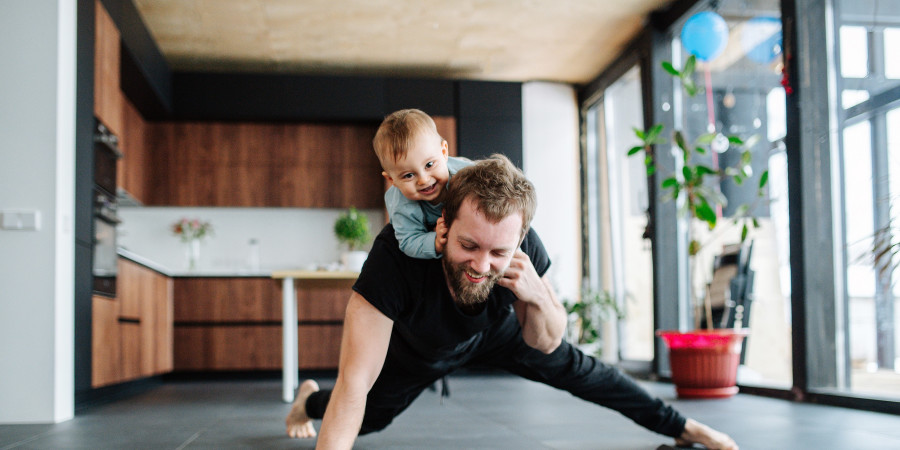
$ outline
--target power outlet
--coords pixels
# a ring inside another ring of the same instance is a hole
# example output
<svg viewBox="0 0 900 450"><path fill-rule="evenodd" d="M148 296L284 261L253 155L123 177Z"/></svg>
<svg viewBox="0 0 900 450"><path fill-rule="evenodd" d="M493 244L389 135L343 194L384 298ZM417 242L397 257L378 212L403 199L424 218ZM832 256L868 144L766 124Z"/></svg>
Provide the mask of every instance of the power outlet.
<svg viewBox="0 0 900 450"><path fill-rule="evenodd" d="M35 231L40 230L41 220L40 211L16 210L8 210L4 211L0 211L0 229L9 230L14 230Z"/></svg>

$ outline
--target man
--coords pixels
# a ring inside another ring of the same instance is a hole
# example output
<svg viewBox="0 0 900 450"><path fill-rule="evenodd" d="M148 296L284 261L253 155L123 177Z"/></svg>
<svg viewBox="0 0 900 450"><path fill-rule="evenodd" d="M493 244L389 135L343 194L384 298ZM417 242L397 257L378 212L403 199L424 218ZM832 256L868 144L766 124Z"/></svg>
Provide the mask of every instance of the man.
<svg viewBox="0 0 900 450"><path fill-rule="evenodd" d="M460 170L451 181L443 213L448 230L444 256L438 260L415 259L402 254L390 224L378 235L347 306L338 377L333 391L320 391L313 380L304 381L285 423L290 437L314 437L311 418L323 418L318 448L351 448L357 435L383 429L425 389L436 380L458 368L472 364L492 366L567 391L583 399L615 409L646 428L675 438L678 444L700 443L710 448L737 449L730 437L684 417L647 393L619 371L596 360L562 340L567 316L545 275L550 263L538 236L528 228L536 207L533 186L505 157L496 156Z"/></svg>

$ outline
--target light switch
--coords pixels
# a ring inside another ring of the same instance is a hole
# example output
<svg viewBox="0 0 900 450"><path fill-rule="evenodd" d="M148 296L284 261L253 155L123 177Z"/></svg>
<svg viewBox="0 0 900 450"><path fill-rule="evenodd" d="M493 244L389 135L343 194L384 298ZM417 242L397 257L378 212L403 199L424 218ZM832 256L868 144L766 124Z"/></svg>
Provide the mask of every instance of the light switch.
<svg viewBox="0 0 900 450"><path fill-rule="evenodd" d="M4 211L0 211L1 218L0 219L0 228L7 230L18 230L35 231L40 229L40 211L17 210L6 210Z"/></svg>

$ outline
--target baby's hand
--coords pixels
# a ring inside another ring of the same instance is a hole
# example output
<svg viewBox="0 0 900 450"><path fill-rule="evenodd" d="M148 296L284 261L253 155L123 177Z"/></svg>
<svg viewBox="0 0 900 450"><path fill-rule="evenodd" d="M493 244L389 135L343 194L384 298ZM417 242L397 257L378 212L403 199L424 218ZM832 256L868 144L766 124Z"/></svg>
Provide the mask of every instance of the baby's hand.
<svg viewBox="0 0 900 450"><path fill-rule="evenodd" d="M448 230L445 224L443 217L439 217L437 221L435 227L435 231L436 235L435 240L435 251L439 254L443 253L445 246L447 242L447 234Z"/></svg>

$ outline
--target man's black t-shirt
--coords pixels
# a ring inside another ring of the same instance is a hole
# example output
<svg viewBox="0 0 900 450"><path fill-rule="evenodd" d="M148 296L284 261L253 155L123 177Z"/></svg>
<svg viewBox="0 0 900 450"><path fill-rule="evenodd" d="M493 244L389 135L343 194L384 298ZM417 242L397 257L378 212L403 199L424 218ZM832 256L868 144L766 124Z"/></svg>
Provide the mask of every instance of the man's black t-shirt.
<svg viewBox="0 0 900 450"><path fill-rule="evenodd" d="M414 259L401 252L392 227L389 223L377 237L353 289L381 312L394 321L392 337L392 349L398 339L421 358L435 362L464 352L479 333L513 313L511 304L517 300L512 291L496 285L487 299L486 307L477 315L467 315L457 307L450 294L440 259ZM550 260L538 236L533 230L529 230L520 248L530 257L538 275L543 276L549 268Z"/></svg>

